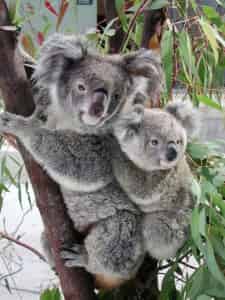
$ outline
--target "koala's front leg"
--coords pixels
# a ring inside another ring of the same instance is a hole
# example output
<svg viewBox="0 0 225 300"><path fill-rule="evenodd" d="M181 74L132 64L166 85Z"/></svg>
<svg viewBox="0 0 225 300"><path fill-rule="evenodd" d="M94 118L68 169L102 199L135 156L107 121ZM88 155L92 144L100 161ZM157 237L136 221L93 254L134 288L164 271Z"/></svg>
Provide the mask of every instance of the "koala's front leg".
<svg viewBox="0 0 225 300"><path fill-rule="evenodd" d="M144 242L146 251L153 257L157 259L167 259L175 256L177 252L182 246L188 237L189 219L185 211L184 215L181 211L163 211L159 212L147 213L144 217L142 225Z"/></svg>
<svg viewBox="0 0 225 300"><path fill-rule="evenodd" d="M54 180L62 186L70 190L81 191L94 191L103 187L112 181L112 173L110 161L111 156L106 141L96 136L77 135L74 131L64 130L52 130L41 126L42 122L38 119L33 117L25 118L8 113L4 113L0 115L0 132L10 133L18 137L25 147L39 164L43 167Z"/></svg>

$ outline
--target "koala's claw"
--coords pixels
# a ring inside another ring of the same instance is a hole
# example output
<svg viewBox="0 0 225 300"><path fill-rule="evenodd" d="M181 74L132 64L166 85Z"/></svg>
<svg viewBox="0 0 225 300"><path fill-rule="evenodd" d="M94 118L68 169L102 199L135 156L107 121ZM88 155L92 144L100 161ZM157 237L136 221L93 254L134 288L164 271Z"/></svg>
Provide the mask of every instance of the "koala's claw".
<svg viewBox="0 0 225 300"><path fill-rule="evenodd" d="M65 266L70 267L85 267L87 264L87 258L85 252L84 245L74 244L73 247L65 249L65 247L63 251L61 251L61 256L65 261Z"/></svg>
<svg viewBox="0 0 225 300"><path fill-rule="evenodd" d="M24 118L20 116L17 116L13 114L6 112L4 112L0 114L0 132L8 133L11 134L15 135L26 127L26 123L27 124Z"/></svg>
<svg viewBox="0 0 225 300"><path fill-rule="evenodd" d="M76 257L72 258L74 259L66 260L65 262L65 266L69 268L76 267L81 267L85 268L86 266L86 262L85 262L83 257L78 256Z"/></svg>
<svg viewBox="0 0 225 300"><path fill-rule="evenodd" d="M68 249L70 250L67 250L61 251L61 256L65 261L65 266L70 267L86 267L87 265L87 259L84 253L80 252L81 253L77 252L77 253L72 250Z"/></svg>
<svg viewBox="0 0 225 300"><path fill-rule="evenodd" d="M73 244L72 246L68 246L68 244L63 244L61 250L62 248L62 252L74 252L72 253L78 254L82 252L83 252L84 248L84 246L79 244Z"/></svg>
<svg viewBox="0 0 225 300"><path fill-rule="evenodd" d="M38 121L42 124L43 124L47 123L48 119L48 117L47 112L44 111L40 109L38 110L34 113L34 119Z"/></svg>
<svg viewBox="0 0 225 300"><path fill-rule="evenodd" d="M6 112L2 113L0 115L0 131L5 132L3 131L7 131L8 126L11 120L10 115Z"/></svg>

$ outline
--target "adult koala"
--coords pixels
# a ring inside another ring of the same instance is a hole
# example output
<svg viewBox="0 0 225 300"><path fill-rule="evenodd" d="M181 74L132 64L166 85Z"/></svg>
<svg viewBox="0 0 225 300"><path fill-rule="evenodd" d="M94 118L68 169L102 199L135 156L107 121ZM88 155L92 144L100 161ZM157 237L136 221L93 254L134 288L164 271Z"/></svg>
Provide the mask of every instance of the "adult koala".
<svg viewBox="0 0 225 300"><path fill-rule="evenodd" d="M37 85L40 91L36 101L37 105L36 110L31 117L25 118L8 113L3 113L0 117L0 131L16 135L24 145L55 181L60 184L66 206L76 229L86 235L84 245L74 245L73 262L69 261L67 265L83 266L90 272L97 275L104 284L113 287L134 276L143 259L144 255L141 234L140 212L123 191L115 180L112 172L110 134L114 123L119 117L121 111L126 110L138 99L137 95L152 96L159 93L162 85L162 72L159 60L151 51L143 50L124 56L101 56L92 51L82 40L73 37L55 34L43 46L34 76Z"/></svg>
<svg viewBox="0 0 225 300"><path fill-rule="evenodd" d="M190 102L175 102L166 106L165 110L155 109L148 110L138 105L134 107L132 112L121 117L115 127L114 134L117 139L113 153L113 167L115 176L123 189L129 197L140 209L144 214L142 221L142 227L143 241L146 251L153 257L159 259L167 259L174 256L187 238L188 229L191 211L194 204L194 200L191 187L193 177L185 158L185 153L187 142L187 136L194 135L194 130L198 128L198 115L196 111L192 106Z"/></svg>

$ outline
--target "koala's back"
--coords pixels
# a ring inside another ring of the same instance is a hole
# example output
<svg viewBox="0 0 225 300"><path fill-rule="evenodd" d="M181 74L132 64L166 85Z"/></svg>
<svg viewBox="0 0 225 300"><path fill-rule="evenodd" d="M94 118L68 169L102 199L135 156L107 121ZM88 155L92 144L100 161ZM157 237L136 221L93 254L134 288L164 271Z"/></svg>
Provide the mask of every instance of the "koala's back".
<svg viewBox="0 0 225 300"><path fill-rule="evenodd" d="M90 193L75 192L70 190L62 189L63 196L69 213L70 217L74 223L76 229L81 232L88 230L90 226L96 223L101 220L105 219L111 216L115 215L120 211L127 211L131 212L136 215L139 215L140 213L136 206L132 203L126 194L122 190L117 182L114 181L102 189L98 191Z"/></svg>

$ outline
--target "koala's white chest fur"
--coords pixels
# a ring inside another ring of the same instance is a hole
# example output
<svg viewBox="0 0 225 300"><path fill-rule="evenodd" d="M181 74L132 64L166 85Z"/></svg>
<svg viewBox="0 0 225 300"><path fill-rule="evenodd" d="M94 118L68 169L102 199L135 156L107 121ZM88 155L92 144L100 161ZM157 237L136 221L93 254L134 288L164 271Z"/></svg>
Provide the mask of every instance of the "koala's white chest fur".
<svg viewBox="0 0 225 300"><path fill-rule="evenodd" d="M108 185L112 180L112 178L110 177L103 180L100 179L95 182L91 183L92 182L88 183L86 181L78 180L74 180L74 178L70 178L67 176L66 175L64 176L58 172L56 172L48 171L49 174L56 182L60 182L60 186L61 186L72 191L81 192L85 192L87 193L100 190L101 189Z"/></svg>

